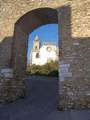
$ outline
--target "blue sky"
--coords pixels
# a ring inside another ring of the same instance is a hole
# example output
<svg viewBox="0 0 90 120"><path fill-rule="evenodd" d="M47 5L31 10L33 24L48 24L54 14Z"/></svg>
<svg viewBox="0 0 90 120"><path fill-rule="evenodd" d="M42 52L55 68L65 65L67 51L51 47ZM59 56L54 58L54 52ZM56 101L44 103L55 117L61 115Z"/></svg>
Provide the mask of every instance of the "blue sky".
<svg viewBox="0 0 90 120"><path fill-rule="evenodd" d="M48 24L43 26L42 26L36 29L31 33L29 34L28 41L28 46L27 59L27 63L29 63L30 53L33 45L33 41L34 41L36 35L38 35L38 36L40 40L42 46L44 42L50 42L55 44L58 45L58 24Z"/></svg>

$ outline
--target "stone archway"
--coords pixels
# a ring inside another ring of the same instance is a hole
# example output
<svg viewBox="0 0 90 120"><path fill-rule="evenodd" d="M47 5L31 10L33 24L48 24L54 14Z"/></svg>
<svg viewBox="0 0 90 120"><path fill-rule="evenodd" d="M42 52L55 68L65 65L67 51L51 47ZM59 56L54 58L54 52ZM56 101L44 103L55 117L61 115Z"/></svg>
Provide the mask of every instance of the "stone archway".
<svg viewBox="0 0 90 120"><path fill-rule="evenodd" d="M57 9L56 11L56 9L48 8L40 8L33 10L29 12L24 15L15 23L14 36L13 41L12 56L12 67L14 68L15 74L17 77L21 79L25 73L26 69L27 55L27 44L28 34L38 27L39 27L46 24L58 23Z"/></svg>
<svg viewBox="0 0 90 120"><path fill-rule="evenodd" d="M39 8L31 11L22 16L15 24L15 25L12 48L11 67L14 68L15 75L16 79L11 81L8 83L4 81L1 85L5 87L1 87L1 89L3 89L0 93L2 99L7 99L7 96L9 96L10 100L19 96L22 96L24 84L22 78L24 74L26 69L26 65L27 41L28 34L34 30L36 28L42 25L48 24L51 23L57 23L58 21L59 27L59 35L60 33L59 39L61 39L62 43L62 45L60 44L63 53L62 54L63 58L61 59L60 66L60 72L62 72L63 73L59 75L59 108L62 109L78 108L90 108L90 80L89 81L90 75L90 47L89 26L87 21L90 21L88 16L89 9L88 11L89 6L83 2L79 2L79 7L77 6L77 2L75 2L65 3L60 1L59 5L57 2L58 15L57 16L57 11L56 9L48 8ZM2 55L8 62L8 56L4 56L3 52L2 51ZM3 61L0 61L1 65L3 63L4 66L6 66L6 62L2 60ZM2 32L4 36L9 32ZM58 6L61 4L65 5L63 6ZM4 29L6 29L6 27L4 24ZM10 31L12 31L12 27L11 26ZM63 84L63 81L65 81L65 84ZM5 93L1 92L3 91L7 92ZM49 6L54 6L50 4ZM17 8L15 7L14 11ZM85 8L86 10L82 9ZM20 14L18 15L21 15L21 11ZM84 5L85 7L82 6ZM6 47L5 50L6 52ZM11 51L10 54L11 56ZM6 90L9 89L8 91Z"/></svg>
<svg viewBox="0 0 90 120"><path fill-rule="evenodd" d="M16 98L22 96L22 95L24 92L25 84L23 80L24 75L25 75L27 63L27 48L28 34L34 30L35 29L43 25L55 23L58 23L58 19L59 21L59 33L58 31L59 40L62 40L59 43L59 48L60 46L63 52L63 55L65 55L67 51L66 49L69 47L69 45L71 38L71 20L70 22L71 14L71 10L70 6L62 6L62 7L54 9L52 8L39 8L31 11L22 16L15 24L14 31L13 41L12 48L11 65L11 66L14 70L14 85L12 86L14 90L16 93ZM66 43L66 42L68 42L67 46ZM60 83L60 86L59 90L61 88ZM65 48L66 46L67 48ZM60 95L60 92L59 93Z"/></svg>

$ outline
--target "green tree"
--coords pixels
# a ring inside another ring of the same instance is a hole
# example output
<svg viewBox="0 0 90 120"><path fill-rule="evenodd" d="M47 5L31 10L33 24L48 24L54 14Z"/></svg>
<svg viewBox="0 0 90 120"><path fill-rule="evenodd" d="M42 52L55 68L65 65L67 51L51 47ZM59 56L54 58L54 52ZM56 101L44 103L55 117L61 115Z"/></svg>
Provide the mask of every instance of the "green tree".
<svg viewBox="0 0 90 120"><path fill-rule="evenodd" d="M36 75L40 75L53 76L58 76L58 61L52 61L46 64L41 66L39 65L31 65L27 67L27 73L33 75L33 74Z"/></svg>

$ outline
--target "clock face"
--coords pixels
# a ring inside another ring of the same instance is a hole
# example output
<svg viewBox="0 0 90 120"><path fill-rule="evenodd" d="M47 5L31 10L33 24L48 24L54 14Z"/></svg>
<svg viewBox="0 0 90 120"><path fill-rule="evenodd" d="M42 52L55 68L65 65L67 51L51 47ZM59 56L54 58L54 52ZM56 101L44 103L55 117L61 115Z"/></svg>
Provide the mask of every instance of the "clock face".
<svg viewBox="0 0 90 120"><path fill-rule="evenodd" d="M49 47L47 47L47 51L50 52L51 50L51 48Z"/></svg>

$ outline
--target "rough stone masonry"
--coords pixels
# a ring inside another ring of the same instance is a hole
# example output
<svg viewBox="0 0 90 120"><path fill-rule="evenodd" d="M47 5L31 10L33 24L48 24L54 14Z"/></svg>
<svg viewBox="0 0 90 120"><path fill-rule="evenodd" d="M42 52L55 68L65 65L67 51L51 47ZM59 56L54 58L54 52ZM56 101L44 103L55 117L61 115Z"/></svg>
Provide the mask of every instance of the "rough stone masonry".
<svg viewBox="0 0 90 120"><path fill-rule="evenodd" d="M19 68L25 68L24 63L26 64L26 59L27 58L23 57L23 62L18 54L18 51L20 48L21 41L22 39L22 43L26 45L27 41L25 42L26 37L27 38L29 30L26 26L28 26L27 23L28 20L23 23L24 19L24 15L29 12L35 9L42 8L51 8L57 10L58 14L58 20L59 32L58 32L60 43L60 52L62 52L62 57L60 57L59 66L60 66L59 73L59 101L58 105L60 110L73 109L81 109L90 108L90 0L57 0L48 0L50 1L44 0L12 0L0 0L0 69L6 69L8 68L13 69L14 78L7 80L4 75L4 77L0 76L0 101L11 101L16 99L19 97L24 95L24 91L25 87L23 79L21 75L25 72L25 70ZM36 24L30 27L34 29L37 24L39 25L37 26L43 25L45 21L44 19L45 19L44 15L39 17L38 13L34 15L34 18L32 14L32 16L34 21L36 20ZM19 52L24 54L24 56L26 56L26 52L22 50L23 51L19 51ZM47 15L54 19L53 14L52 15ZM20 64L18 64L18 57L20 58L19 61ZM46 17L48 12L44 13ZM45 23L49 23L50 21L49 20ZM20 19L20 20L19 24L17 21ZM36 18L39 18L37 22ZM18 36L20 36L20 40L19 38ZM25 48L26 50L26 46L24 46ZM30 16L29 19L31 19Z"/></svg>

